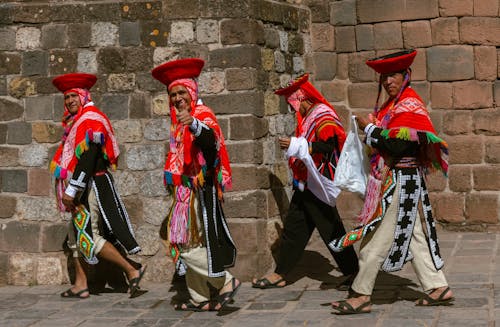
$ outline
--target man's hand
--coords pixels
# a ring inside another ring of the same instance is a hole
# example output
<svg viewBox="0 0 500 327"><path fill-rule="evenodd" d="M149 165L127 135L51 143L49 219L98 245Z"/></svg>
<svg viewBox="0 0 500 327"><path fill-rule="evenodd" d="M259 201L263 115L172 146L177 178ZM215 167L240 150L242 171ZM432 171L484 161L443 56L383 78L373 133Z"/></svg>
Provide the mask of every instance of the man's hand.
<svg viewBox="0 0 500 327"><path fill-rule="evenodd" d="M364 130L366 126L370 123L371 123L371 120L367 118L356 116L355 118L359 129Z"/></svg>
<svg viewBox="0 0 500 327"><path fill-rule="evenodd" d="M75 208L74 198L73 198L68 195L64 193L62 199L62 201L68 211L72 212L76 209Z"/></svg>
<svg viewBox="0 0 500 327"><path fill-rule="evenodd" d="M286 137L279 137L279 144L281 149L288 149L290 145L291 139Z"/></svg>
<svg viewBox="0 0 500 327"><path fill-rule="evenodd" d="M189 111L185 110L182 110L180 111L176 109L176 113L177 121L184 125L185 126L190 126L194 120Z"/></svg>

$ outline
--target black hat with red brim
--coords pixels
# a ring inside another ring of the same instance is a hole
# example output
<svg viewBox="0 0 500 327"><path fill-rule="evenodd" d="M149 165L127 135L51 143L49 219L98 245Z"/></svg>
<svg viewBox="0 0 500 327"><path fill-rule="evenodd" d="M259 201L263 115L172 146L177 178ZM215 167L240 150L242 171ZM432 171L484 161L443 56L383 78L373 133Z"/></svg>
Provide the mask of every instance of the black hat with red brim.
<svg viewBox="0 0 500 327"><path fill-rule="evenodd" d="M379 57L367 60L366 64L377 72L381 74L385 74L403 71L409 68L411 64L412 64L417 53L417 51L413 49L408 49L410 50L405 50Z"/></svg>

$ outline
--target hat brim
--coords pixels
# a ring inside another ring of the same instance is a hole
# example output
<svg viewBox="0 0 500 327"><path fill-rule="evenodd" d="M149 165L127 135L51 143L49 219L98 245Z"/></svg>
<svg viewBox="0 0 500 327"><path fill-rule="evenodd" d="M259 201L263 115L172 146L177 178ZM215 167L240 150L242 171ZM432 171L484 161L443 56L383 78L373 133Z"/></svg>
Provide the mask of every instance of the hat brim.
<svg viewBox="0 0 500 327"><path fill-rule="evenodd" d="M197 58L186 58L184 59L180 59L168 62L154 68L151 73L153 77L168 87L172 82L179 79L188 78L195 78L199 76L204 65L204 60Z"/></svg>
<svg viewBox="0 0 500 327"><path fill-rule="evenodd" d="M413 62L418 51L411 49L410 50L406 50L367 60L366 64L380 74L384 74L398 72L408 69Z"/></svg>
<svg viewBox="0 0 500 327"><path fill-rule="evenodd" d="M274 94L285 96L289 96L300 88L303 84L307 82L308 80L309 75L308 74L304 74L298 78L290 85L286 87L275 90Z"/></svg>
<svg viewBox="0 0 500 327"><path fill-rule="evenodd" d="M95 84L97 80L96 76L92 74L82 73L70 73L55 77L52 81L53 84L59 91L64 92L71 89L78 88L85 89L89 89Z"/></svg>

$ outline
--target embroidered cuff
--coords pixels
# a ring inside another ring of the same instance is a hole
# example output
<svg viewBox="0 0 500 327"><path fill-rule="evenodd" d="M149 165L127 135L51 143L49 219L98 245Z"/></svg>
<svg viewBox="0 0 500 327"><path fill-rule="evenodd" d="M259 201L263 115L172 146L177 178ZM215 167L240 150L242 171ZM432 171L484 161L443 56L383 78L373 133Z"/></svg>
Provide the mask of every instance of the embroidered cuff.
<svg viewBox="0 0 500 327"><path fill-rule="evenodd" d="M78 179L73 178L69 181L69 185L74 187L80 190L84 189L86 186L86 182L84 182L84 177L85 179L86 173L82 171L81 170L79 177L78 175Z"/></svg>
<svg viewBox="0 0 500 327"><path fill-rule="evenodd" d="M374 138L371 136L373 132L377 126L371 123L365 127L364 131L366 135L366 144L370 146L373 144L375 144L379 141L375 138Z"/></svg>
<svg viewBox="0 0 500 327"><path fill-rule="evenodd" d="M199 120L195 118L194 118L193 122L190 126L189 128L190 130L193 134L196 137L200 136L203 128L208 129L210 128L204 124Z"/></svg>
<svg viewBox="0 0 500 327"><path fill-rule="evenodd" d="M78 191L79 190L75 187L71 185L68 185L65 191L65 194L72 198L75 198L76 194Z"/></svg>

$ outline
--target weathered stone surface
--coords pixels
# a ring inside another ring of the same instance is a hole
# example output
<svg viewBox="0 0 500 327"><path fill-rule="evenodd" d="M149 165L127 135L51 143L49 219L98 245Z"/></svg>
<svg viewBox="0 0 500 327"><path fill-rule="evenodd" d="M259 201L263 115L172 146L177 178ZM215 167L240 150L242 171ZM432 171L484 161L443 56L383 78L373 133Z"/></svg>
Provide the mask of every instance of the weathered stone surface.
<svg viewBox="0 0 500 327"><path fill-rule="evenodd" d="M374 48L374 38L373 25L369 24L365 24L367 25L356 25L355 27L356 41L356 46L358 51L369 50L373 50Z"/></svg>
<svg viewBox="0 0 500 327"><path fill-rule="evenodd" d="M126 63L125 57L122 49L118 48L109 47L107 48L100 48L97 54L97 58L98 68L99 73L117 73L125 71Z"/></svg>
<svg viewBox="0 0 500 327"><path fill-rule="evenodd" d="M447 139L449 147L449 160L450 164L478 164L482 162L483 154L483 139L478 136L453 136L455 137Z"/></svg>
<svg viewBox="0 0 500 327"><path fill-rule="evenodd" d="M15 77L10 79L8 87L8 94L13 97L18 98L26 97L31 96L36 94L35 84L29 78L21 77Z"/></svg>
<svg viewBox="0 0 500 327"><path fill-rule="evenodd" d="M431 83L431 104L433 109L439 108L446 109L451 109L453 105L453 94L452 83Z"/></svg>
<svg viewBox="0 0 500 327"><path fill-rule="evenodd" d="M374 57L374 52L369 52L362 52L349 54L348 61L348 77L353 83L375 81L376 79L376 74L371 68L366 65L365 61ZM340 79L345 79L344 77ZM339 68L339 72L341 71Z"/></svg>
<svg viewBox="0 0 500 327"><path fill-rule="evenodd" d="M430 197L435 219L442 222L455 223L460 223L464 222L465 218L464 206L465 204L465 197L463 193L437 193Z"/></svg>
<svg viewBox="0 0 500 327"><path fill-rule="evenodd" d="M141 21L141 38L143 46L159 47L168 46L169 44L170 28L171 26L169 22L165 21Z"/></svg>
<svg viewBox="0 0 500 327"><path fill-rule="evenodd" d="M443 128L444 128L443 132L448 135L468 134L472 132L472 112L468 111L450 111L446 112L443 118Z"/></svg>
<svg viewBox="0 0 500 327"><path fill-rule="evenodd" d="M44 51L40 51L36 50L37 51L27 51L23 53L22 60L22 67L21 69L24 76L37 75L46 75L48 71L48 53Z"/></svg>
<svg viewBox="0 0 500 327"><path fill-rule="evenodd" d="M275 49L279 47L280 45L280 36L279 31L276 30L271 28L265 28L264 31L265 44L266 48ZM267 49L262 49L263 51Z"/></svg>
<svg viewBox="0 0 500 327"><path fill-rule="evenodd" d="M285 56L282 52L278 51L275 51L274 54L274 65L276 72L280 73L284 73L286 70L286 61Z"/></svg>
<svg viewBox="0 0 500 327"><path fill-rule="evenodd" d="M58 124L42 122L36 122L32 124L32 134L34 140L39 143L54 143L60 141L61 137L63 133L63 127Z"/></svg>
<svg viewBox="0 0 500 327"><path fill-rule="evenodd" d="M425 20L420 21L406 22L402 23L403 43L405 48L414 48L427 47L432 46L431 26L429 21Z"/></svg>
<svg viewBox="0 0 500 327"><path fill-rule="evenodd" d="M167 216L172 203L172 198L170 197L152 198L148 197L143 199L144 206L147 210L144 210L144 220L148 223L155 226L160 226L163 221Z"/></svg>
<svg viewBox="0 0 500 327"><path fill-rule="evenodd" d="M445 18L442 17L431 20L431 26L432 40L433 44L456 44L460 41L458 29L458 18L454 17L449 17Z"/></svg>
<svg viewBox="0 0 500 327"><path fill-rule="evenodd" d="M203 17L211 17L209 18L224 17L232 18L239 17L247 17L249 14L249 8L252 1L246 0L229 0L224 2L207 0L200 0L200 15Z"/></svg>
<svg viewBox="0 0 500 327"><path fill-rule="evenodd" d="M241 193L232 192L225 195L224 211L227 217L236 218L255 218L260 219L268 217L267 212L267 197L264 191L258 190L257 191Z"/></svg>
<svg viewBox="0 0 500 327"><path fill-rule="evenodd" d="M335 78L337 65L337 54L329 52L318 52L313 55L315 68L316 70L315 79L319 81L320 80L331 80Z"/></svg>
<svg viewBox="0 0 500 327"><path fill-rule="evenodd" d="M220 35L222 44L265 44L264 31L264 27L262 23L255 20L249 19L230 19L226 20L223 20L220 25Z"/></svg>
<svg viewBox="0 0 500 327"><path fill-rule="evenodd" d="M21 71L22 60L22 56L18 53L14 53L0 52L0 74L4 75L15 74L19 74ZM5 85L5 81L4 79L4 83Z"/></svg>
<svg viewBox="0 0 500 327"><path fill-rule="evenodd" d="M141 41L140 36L140 26L139 22L122 22L119 26L119 44L122 46L135 46L140 45Z"/></svg>
<svg viewBox="0 0 500 327"><path fill-rule="evenodd" d="M2 228L0 231L0 247L3 251L10 252L30 252L28 253L38 252L39 248L40 226L39 222L31 223L15 221L2 224Z"/></svg>
<svg viewBox="0 0 500 327"><path fill-rule="evenodd" d="M91 51L83 49L83 50L78 51L77 58L77 70L83 72L91 73L95 74L98 70L97 65L97 56L95 51Z"/></svg>
<svg viewBox="0 0 500 327"><path fill-rule="evenodd" d="M258 46L248 45L243 45L245 46L240 46L222 49L218 49L214 50L209 53L209 68L222 68L222 69L235 67L242 68L244 67L259 68L261 63L260 56L260 51Z"/></svg>
<svg viewBox="0 0 500 327"><path fill-rule="evenodd" d="M344 52L352 52L356 51L356 47L355 30L354 26L340 26L335 28L335 49L337 53Z"/></svg>
<svg viewBox="0 0 500 327"><path fill-rule="evenodd" d="M15 214L16 210L16 202L17 204L16 197L15 197L7 195L0 195L0 201L2 204L0 207L0 218L9 218L13 216Z"/></svg>
<svg viewBox="0 0 500 327"><path fill-rule="evenodd" d="M121 171L114 174L113 175L115 179L115 184L118 190L118 193L122 196L127 196L137 194L139 193L139 178L137 174L126 171Z"/></svg>
<svg viewBox="0 0 500 327"><path fill-rule="evenodd" d="M52 120L53 118L52 114L53 106L53 101L54 101L52 96L38 96L32 97L25 98L25 121L46 120Z"/></svg>
<svg viewBox="0 0 500 327"><path fill-rule="evenodd" d="M158 231L158 227L146 224L135 229L135 233L138 244L140 244L142 250L141 253L142 255L149 256L156 254L160 248L160 244L158 241L159 236Z"/></svg>
<svg viewBox="0 0 500 327"><path fill-rule="evenodd" d="M474 131L476 134L495 135L500 135L500 117L499 113L500 109L498 107L493 109L481 110L473 112L473 119Z"/></svg>
<svg viewBox="0 0 500 327"><path fill-rule="evenodd" d="M335 40L334 27L327 23L322 23L320 24L313 24L311 28L311 43L313 51L335 51Z"/></svg>
<svg viewBox="0 0 500 327"><path fill-rule="evenodd" d="M146 140L157 141L162 141L167 140L169 136L170 126L170 120L164 119L154 119L146 123L144 130L144 137Z"/></svg>
<svg viewBox="0 0 500 327"><path fill-rule="evenodd" d="M475 75L476 79L481 80L487 80L492 81L496 80L497 76L497 65L498 67L497 58L497 52L496 47L490 46L478 46L474 48L474 55Z"/></svg>
<svg viewBox="0 0 500 327"><path fill-rule="evenodd" d="M157 197L164 196L168 195L163 182L164 180L164 175L163 171L157 170L159 171L149 171L145 173L140 181L140 190L141 194L147 197Z"/></svg>
<svg viewBox="0 0 500 327"><path fill-rule="evenodd" d="M78 37L68 37L68 46L72 48L82 48L90 46L91 38L92 34L91 29L91 23L71 23L67 25L68 32L67 32L69 36L77 35Z"/></svg>
<svg viewBox="0 0 500 327"><path fill-rule="evenodd" d="M9 270L8 272L9 264L9 256L11 256L7 253L0 253L0 285L6 285L8 282ZM1 13L1 8L0 10L0 15Z"/></svg>
<svg viewBox="0 0 500 327"><path fill-rule="evenodd" d="M245 191L257 189L266 189L270 187L270 181L269 172L267 168L261 168L253 166L232 166L233 186L232 191Z"/></svg>
<svg viewBox="0 0 500 327"><path fill-rule="evenodd" d="M230 159L231 163L235 163L246 164L246 163L253 164L263 164L263 147L262 142L251 140L253 141L244 141L226 144Z"/></svg>
<svg viewBox="0 0 500 327"><path fill-rule="evenodd" d="M5 167L14 166L18 165L19 159L19 151L17 148L7 147L2 147L4 146L0 147L0 166Z"/></svg>
<svg viewBox="0 0 500 327"><path fill-rule="evenodd" d="M344 101L347 97L347 89L348 83L339 80L335 80L331 82L326 82L321 84L321 92L326 99L331 102L339 102Z"/></svg>
<svg viewBox="0 0 500 327"><path fill-rule="evenodd" d="M499 220L499 205L498 196L495 194L487 194L480 192L482 193L472 193L468 194L466 198L465 209L466 220L471 223L481 223L498 224Z"/></svg>
<svg viewBox="0 0 500 327"><path fill-rule="evenodd" d="M469 192L472 188L472 168L468 165L457 165L449 167L449 186L451 191L456 192Z"/></svg>
<svg viewBox="0 0 500 327"><path fill-rule="evenodd" d="M487 163L496 164L500 163L500 138L496 137L490 137L489 136L487 144L486 142L485 155L485 162Z"/></svg>
<svg viewBox="0 0 500 327"><path fill-rule="evenodd" d="M151 97L149 93L135 92L130 94L129 111L129 119L143 119L151 117Z"/></svg>
<svg viewBox="0 0 500 327"><path fill-rule="evenodd" d="M130 73L120 73L118 74L109 74L106 82L108 87L108 90L112 92L129 91L133 90L135 86L135 75Z"/></svg>
<svg viewBox="0 0 500 327"><path fill-rule="evenodd" d="M41 237L40 250L43 252L50 252L61 251L63 248L63 244L65 240L68 233L68 224L72 224L72 222L66 221L62 221L51 224L43 224L41 232Z"/></svg>
<svg viewBox="0 0 500 327"><path fill-rule="evenodd" d="M439 10L440 16L473 16L473 1L469 0L441 0L439 4Z"/></svg>
<svg viewBox="0 0 500 327"><path fill-rule="evenodd" d="M66 34L66 25L62 24L55 24L51 25L46 25L42 26L41 31L41 44L43 49L64 48L66 47L68 42Z"/></svg>
<svg viewBox="0 0 500 327"><path fill-rule="evenodd" d="M141 198L134 196L131 196L127 197L122 197L122 200L124 203L127 213L132 224L138 226L142 225L144 222L143 214L144 210L143 202Z"/></svg>
<svg viewBox="0 0 500 327"><path fill-rule="evenodd" d="M87 11L83 4L53 4L50 8L50 20L57 22L80 22L84 19L84 15L81 14Z"/></svg>
<svg viewBox="0 0 500 327"><path fill-rule="evenodd" d="M8 270L9 270L9 276L8 283L14 285L33 285L36 281L36 258L30 255L22 254L12 254L10 258Z"/></svg>
<svg viewBox="0 0 500 327"><path fill-rule="evenodd" d="M40 29L33 27L20 27L16 33L16 50L25 50L36 49L40 48L40 41L41 33Z"/></svg>
<svg viewBox="0 0 500 327"><path fill-rule="evenodd" d="M194 28L193 23L185 21L178 22L172 22L171 29L170 37L170 41L174 44L182 44L192 42L194 41Z"/></svg>
<svg viewBox="0 0 500 327"><path fill-rule="evenodd" d="M64 281L64 275L60 257L37 257L36 281L38 285L61 285Z"/></svg>
<svg viewBox="0 0 500 327"><path fill-rule="evenodd" d="M452 84L453 90L453 107L459 109L464 109L487 108L492 107L493 103L493 92L492 87L490 82L484 82L473 80L469 81L465 81L455 82Z"/></svg>
<svg viewBox="0 0 500 327"><path fill-rule="evenodd" d="M495 191L500 189L500 170L498 165L490 165L486 166L477 166L473 167L473 171L474 189L478 191Z"/></svg>
<svg viewBox="0 0 500 327"><path fill-rule="evenodd" d="M117 139L119 144L124 143L134 142L138 142L142 140L143 136L143 132L141 122L137 120L121 120L119 121L113 121L113 125Z"/></svg>
<svg viewBox="0 0 500 327"><path fill-rule="evenodd" d="M153 109L153 113L158 116L165 116L169 115L169 99L168 94L161 94L152 99ZM206 100L205 96L203 100Z"/></svg>
<svg viewBox="0 0 500 327"><path fill-rule="evenodd" d="M438 0L357 0L357 12L358 20L362 23L369 23L385 21L404 20L412 20L434 18L439 16L438 8L441 3L438 4ZM387 8L391 8L391 10L387 10Z"/></svg>
<svg viewBox="0 0 500 327"><path fill-rule="evenodd" d="M474 0L473 10L474 12L474 16L498 16L499 7L500 5L498 1L494 0Z"/></svg>
<svg viewBox="0 0 500 327"><path fill-rule="evenodd" d="M474 60L473 49L471 46L463 45L461 46L437 46L427 49L427 64L428 70L427 74L429 81L448 81L470 79L474 77Z"/></svg>
<svg viewBox="0 0 500 327"><path fill-rule="evenodd" d="M199 92L203 94L215 94L219 93L224 90L225 76L224 72L205 72L200 75L198 79Z"/></svg>
<svg viewBox="0 0 500 327"><path fill-rule="evenodd" d="M0 144L5 144L7 139L7 125L5 124L0 124Z"/></svg>
<svg viewBox="0 0 500 327"><path fill-rule="evenodd" d="M18 119L22 117L23 113L23 107L16 101L11 101L14 99L4 98L0 98L0 121L8 121Z"/></svg>
<svg viewBox="0 0 500 327"><path fill-rule="evenodd" d="M219 41L219 26L217 21L208 19L207 20L199 19L196 23L196 40L200 43L204 44L205 43L215 43Z"/></svg>
<svg viewBox="0 0 500 327"><path fill-rule="evenodd" d="M16 31L14 28L8 27L2 27L4 28L0 28L0 38L2 39L2 43L0 46L0 50L14 50L16 47Z"/></svg>
<svg viewBox="0 0 500 327"><path fill-rule="evenodd" d="M128 168L132 170L149 170L159 168L163 166L165 152L164 148L162 144L146 144L142 145L131 146L128 150L127 153L126 163Z"/></svg>
<svg viewBox="0 0 500 327"><path fill-rule="evenodd" d="M304 54L305 45L304 44L304 40L301 34L295 33L290 33L288 38L289 40L288 50L290 53L303 54Z"/></svg>
<svg viewBox="0 0 500 327"><path fill-rule="evenodd" d="M107 115L110 120L120 119L124 119L128 118L128 95L124 94L108 94L103 96L102 101L100 101L101 105L101 110Z"/></svg>
<svg viewBox="0 0 500 327"><path fill-rule="evenodd" d="M48 157L47 149L44 145L38 144L31 144L22 148L21 149L19 155L19 161L22 166L35 167L46 166Z"/></svg>
<svg viewBox="0 0 500 327"><path fill-rule="evenodd" d="M125 48L124 53L126 64L126 68L129 72L134 74L138 71L149 71L153 65L152 61L153 53L152 49L146 48L148 49L138 48Z"/></svg>
<svg viewBox="0 0 500 327"><path fill-rule="evenodd" d="M229 139L234 140L240 140L257 139L262 137L266 135L268 131L268 121L263 118L259 118L252 115L248 116L230 117L230 128Z"/></svg>
<svg viewBox="0 0 500 327"><path fill-rule="evenodd" d="M91 39L90 44L94 46L104 47L109 46L114 46L118 44L118 39L119 35L118 30L119 30L118 26L112 23L104 22L98 22L91 25Z"/></svg>
<svg viewBox="0 0 500 327"><path fill-rule="evenodd" d="M374 83L357 83L349 85L347 90L348 94L349 105L353 108L372 108L376 100L376 96L378 88L378 84Z"/></svg>
<svg viewBox="0 0 500 327"><path fill-rule="evenodd" d="M236 68L232 69L226 69L226 83L228 91L242 90L246 90L255 89L257 82L257 71L253 69L241 69Z"/></svg>
<svg viewBox="0 0 500 327"><path fill-rule="evenodd" d="M49 59L49 73L53 76L77 71L78 60L78 56L76 51L70 50L51 50L49 54L50 54Z"/></svg>
<svg viewBox="0 0 500 327"><path fill-rule="evenodd" d="M398 20L397 22L392 22L380 23L374 24L373 30L374 32L374 46L376 50L398 49L403 48L403 44L402 29L401 24Z"/></svg>
<svg viewBox="0 0 500 327"><path fill-rule="evenodd" d="M48 169L44 168L45 169L30 169L28 172L28 194L34 196L46 196L50 195L53 191L53 185L51 180L51 176Z"/></svg>
<svg viewBox="0 0 500 327"><path fill-rule="evenodd" d="M332 2L330 6L330 23L335 26L342 25L356 25L357 20L356 13L356 0L348 0L342 1Z"/></svg>
<svg viewBox="0 0 500 327"><path fill-rule="evenodd" d="M221 114L253 114L259 117L263 117L264 107L264 103L263 94L260 92L244 92L242 93L236 93L212 96L207 96L203 97L204 102L218 115Z"/></svg>
<svg viewBox="0 0 500 327"><path fill-rule="evenodd" d="M18 198L18 213L22 218L26 220L43 221L50 221L54 222L60 220L60 215L57 208L55 201L48 201L47 198L34 196L24 197Z"/></svg>
<svg viewBox="0 0 500 327"><path fill-rule="evenodd" d="M7 143L12 144L30 144L32 141L32 132L31 125L27 123L23 122L12 122L8 124L7 139Z"/></svg>
<svg viewBox="0 0 500 327"><path fill-rule="evenodd" d="M464 43L469 44L487 45L496 46L500 44L500 19L497 17L464 17L459 20L460 41Z"/></svg>

